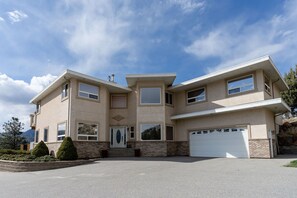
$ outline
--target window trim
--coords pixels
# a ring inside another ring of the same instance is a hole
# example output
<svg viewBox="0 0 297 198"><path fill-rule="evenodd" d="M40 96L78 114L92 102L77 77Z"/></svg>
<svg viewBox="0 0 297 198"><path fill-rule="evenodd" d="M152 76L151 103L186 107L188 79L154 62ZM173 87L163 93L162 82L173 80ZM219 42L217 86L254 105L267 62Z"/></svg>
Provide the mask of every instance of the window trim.
<svg viewBox="0 0 297 198"><path fill-rule="evenodd" d="M272 79L268 78L268 76L264 74L264 88L265 92L271 96L272 91L271 88L271 80ZM265 81L265 77L267 79L269 84L266 84ZM269 90L266 89L266 85L269 89Z"/></svg>
<svg viewBox="0 0 297 198"><path fill-rule="evenodd" d="M45 127L43 131L44 132L43 135L43 141L46 142L48 142L48 141L49 127ZM46 141L45 140L45 130L47 130L47 136Z"/></svg>
<svg viewBox="0 0 297 198"><path fill-rule="evenodd" d="M150 87L140 87L139 90L140 93L139 94L140 98L139 96L139 104L142 106L150 105L155 106L162 105L162 89L161 87L157 87L151 86L153 87L148 86ZM160 102L158 103L142 103L142 89L146 89L147 88L157 88L161 91L159 92L160 94Z"/></svg>
<svg viewBox="0 0 297 198"><path fill-rule="evenodd" d="M227 80L226 87L227 92L227 96L239 95L245 93L251 92L255 90L256 89L255 76L254 74L248 74L246 75L240 76L236 78L234 78ZM238 93L229 94L229 87L228 85L230 81L236 81L244 79L250 77L250 76L252 77L253 87L254 88L250 90L237 92Z"/></svg>
<svg viewBox="0 0 297 198"><path fill-rule="evenodd" d="M173 97L173 93L166 91L165 92L165 104L169 106L174 106L173 102L174 104L173 100L174 102ZM171 104L166 102L166 94L171 95Z"/></svg>
<svg viewBox="0 0 297 198"><path fill-rule="evenodd" d="M67 128L67 121L59 123L57 125L57 140L58 142L63 141L66 136ZM65 124L65 134L63 135L58 135L59 125L63 125L61 124ZM62 137L62 140L58 140L59 137Z"/></svg>
<svg viewBox="0 0 297 198"><path fill-rule="evenodd" d="M139 124L139 128L140 140L143 141L162 141L162 136L163 138L162 134L163 130L162 129L162 123L161 123L155 122L157 123L141 123ZM140 126L145 125L147 124L156 125L160 125L160 140L143 140L142 137L142 127Z"/></svg>
<svg viewBox="0 0 297 198"><path fill-rule="evenodd" d="M127 109L128 107L128 98L127 94L110 94L110 109ZM115 95L116 97L119 96L124 96L126 99L126 106L124 107L113 107L112 102L112 97L114 97Z"/></svg>
<svg viewBox="0 0 297 198"><path fill-rule="evenodd" d="M69 83L67 82L68 83L64 83L62 86L61 96L61 100L63 101L69 98L69 92L70 94L69 89ZM66 96L64 96L64 92L66 85L67 87L67 92L66 90L67 94Z"/></svg>
<svg viewBox="0 0 297 198"><path fill-rule="evenodd" d="M82 82L78 82L77 93L78 98L84 99L88 100L95 101L99 102L100 100L100 87L96 85L88 83ZM98 91L98 95L95 96L99 97L96 99L93 98L80 96L80 92L87 94L91 94L93 95L95 94L83 91L80 91L80 85L83 84L91 86L96 87Z"/></svg>
<svg viewBox="0 0 297 198"><path fill-rule="evenodd" d="M202 87L197 88L190 90L186 91L186 104L189 105L198 103L205 102L207 98L207 91L206 86L204 86ZM190 98L191 99L195 97L188 98L188 93L191 92L199 90L202 90L200 89L204 89L205 94L204 95L204 99L199 101L197 101L190 103L188 102Z"/></svg>
<svg viewBox="0 0 297 198"><path fill-rule="evenodd" d="M88 142L93 141L91 142L98 141L99 141L99 123L94 122L82 121L78 121L76 125L76 133L77 141L83 141ZM81 123L91 125L97 125L97 135L90 135L78 134L79 124ZM87 140L79 140L78 137L80 136L87 137ZM97 137L97 139L95 140L88 140L89 135L91 137Z"/></svg>

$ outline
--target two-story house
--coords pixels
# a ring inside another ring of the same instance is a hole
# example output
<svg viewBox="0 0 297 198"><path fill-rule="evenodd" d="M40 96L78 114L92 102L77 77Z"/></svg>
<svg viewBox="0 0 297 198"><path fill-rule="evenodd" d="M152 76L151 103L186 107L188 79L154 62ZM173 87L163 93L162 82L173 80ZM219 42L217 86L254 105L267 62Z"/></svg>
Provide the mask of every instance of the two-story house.
<svg viewBox="0 0 297 198"><path fill-rule="evenodd" d="M126 76L128 87L123 86L110 81L105 81L73 71L67 70L45 89L30 101L37 106L36 112L31 115L31 124L35 129L35 142L44 141L52 151L56 152L65 136L70 136L73 140L80 158L93 157L99 157L101 149L134 148L140 149L142 156L161 156L184 155L208 157L270 158L275 156L277 152L276 132L278 134L278 125L275 120L281 114L291 110L280 97L280 92L289 89L269 56L266 56L228 69L214 72L173 86L176 74L134 74Z"/></svg>

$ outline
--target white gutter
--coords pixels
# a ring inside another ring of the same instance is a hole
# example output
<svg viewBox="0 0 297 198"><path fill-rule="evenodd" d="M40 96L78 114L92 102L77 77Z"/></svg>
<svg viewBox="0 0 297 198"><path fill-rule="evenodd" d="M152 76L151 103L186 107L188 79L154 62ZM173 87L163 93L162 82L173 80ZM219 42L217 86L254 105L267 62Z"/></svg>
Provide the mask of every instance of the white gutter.
<svg viewBox="0 0 297 198"><path fill-rule="evenodd" d="M239 105L230 106L226 107L213 109L209 110L201 111L189 113L176 115L171 117L171 120L183 119L188 118L203 116L215 114L223 113L241 110L244 110L252 108L263 107L267 107L273 105L282 104L289 112L290 110L290 109L288 105L280 98L276 98L276 99L265 100Z"/></svg>

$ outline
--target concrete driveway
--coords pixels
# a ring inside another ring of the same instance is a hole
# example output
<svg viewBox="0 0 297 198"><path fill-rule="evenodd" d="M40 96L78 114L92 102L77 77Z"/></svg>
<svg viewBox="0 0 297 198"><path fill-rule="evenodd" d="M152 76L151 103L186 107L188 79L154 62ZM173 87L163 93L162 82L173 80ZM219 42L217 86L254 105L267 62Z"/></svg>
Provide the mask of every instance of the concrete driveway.
<svg viewBox="0 0 297 198"><path fill-rule="evenodd" d="M68 168L46 171L19 173L0 172L0 198L13 197L81 197L175 197L254 197L296 197L296 189L297 169L283 167L283 165L296 158L260 159L244 159L204 158L176 157L169 157L165 158L109 158L101 160L91 164Z"/></svg>

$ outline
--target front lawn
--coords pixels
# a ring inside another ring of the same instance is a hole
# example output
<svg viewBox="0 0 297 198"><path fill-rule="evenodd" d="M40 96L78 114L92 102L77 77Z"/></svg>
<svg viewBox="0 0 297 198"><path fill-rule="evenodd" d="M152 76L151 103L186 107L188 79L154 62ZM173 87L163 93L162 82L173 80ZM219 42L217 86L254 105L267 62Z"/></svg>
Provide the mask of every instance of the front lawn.
<svg viewBox="0 0 297 198"><path fill-rule="evenodd" d="M297 160L294 160L290 162L290 163L284 166L288 167L292 167L297 168Z"/></svg>

